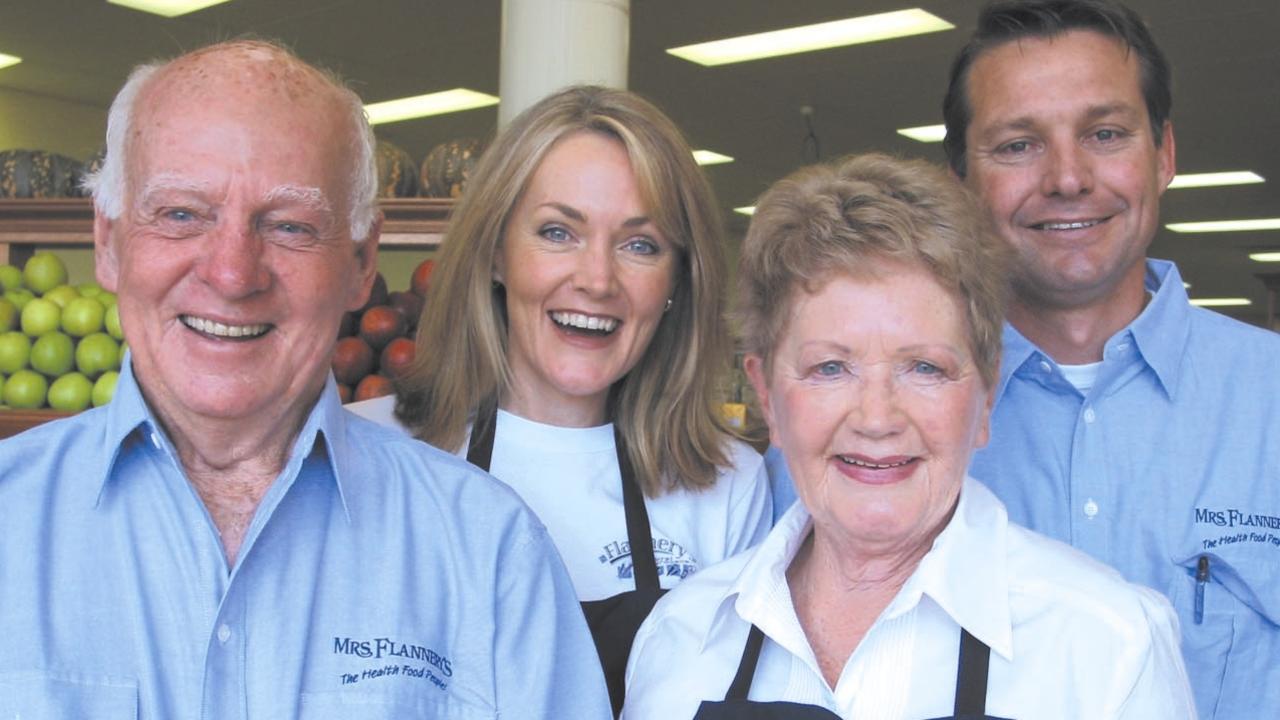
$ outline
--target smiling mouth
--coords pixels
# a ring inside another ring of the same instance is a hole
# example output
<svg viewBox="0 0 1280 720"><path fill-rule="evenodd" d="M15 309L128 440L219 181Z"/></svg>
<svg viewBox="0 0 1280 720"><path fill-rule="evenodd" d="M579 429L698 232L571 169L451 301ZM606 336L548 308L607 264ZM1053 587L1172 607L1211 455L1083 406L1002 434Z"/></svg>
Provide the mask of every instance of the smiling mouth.
<svg viewBox="0 0 1280 720"><path fill-rule="evenodd" d="M1110 218L1099 219L1063 222L1046 222L1033 224L1029 227L1036 230L1059 231L1078 230L1093 227L1107 221Z"/></svg>
<svg viewBox="0 0 1280 720"><path fill-rule="evenodd" d="M878 463L860 460L852 457L841 455L835 456L845 464L853 466L879 470L897 468L905 466L914 462L919 458L909 458L900 462L888 463Z"/></svg>
<svg viewBox="0 0 1280 720"><path fill-rule="evenodd" d="M246 340L254 339L263 335L270 331L273 326L268 324L229 325L190 315L182 315L178 318L188 328L205 335L223 339Z"/></svg>
<svg viewBox="0 0 1280 720"><path fill-rule="evenodd" d="M604 336L610 334L620 325L620 321L615 318L587 315L580 313L558 312L549 313L553 322L559 327L575 332Z"/></svg>

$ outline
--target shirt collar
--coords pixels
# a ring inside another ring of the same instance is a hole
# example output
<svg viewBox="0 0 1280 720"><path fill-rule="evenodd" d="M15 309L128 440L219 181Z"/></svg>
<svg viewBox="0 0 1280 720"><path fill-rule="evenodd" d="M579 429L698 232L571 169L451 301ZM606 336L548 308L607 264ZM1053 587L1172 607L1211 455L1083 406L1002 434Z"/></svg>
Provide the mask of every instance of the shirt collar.
<svg viewBox="0 0 1280 720"><path fill-rule="evenodd" d="M954 515L883 615L890 618L913 609L926 594L961 627L1006 659L1012 656L1012 625L1006 555L1007 515L1002 505L986 487L966 477ZM744 620L754 623L775 641L795 635L784 627L796 621L785 571L812 529L811 516L800 501L785 513L764 541L756 548L726 592L723 602L701 640L701 647L718 634L731 609ZM795 654L802 654L802 648L786 648Z"/></svg>
<svg viewBox="0 0 1280 720"><path fill-rule="evenodd" d="M1169 399L1173 399L1188 339L1190 307L1187 294L1176 266L1170 261L1147 259L1146 264L1145 288L1153 296L1138 317L1106 342L1103 356L1110 357L1115 347L1131 336L1141 357L1152 370ZM1044 352L1006 321L1003 331L1000 379L995 398L998 404L1011 378L1017 371Z"/></svg>
<svg viewBox="0 0 1280 720"><path fill-rule="evenodd" d="M132 371L131 359L126 355L111 402L105 408L105 430L94 467L100 468L101 475L96 484L95 506L100 502L108 484L114 475L114 466L128 443L137 441L136 436L140 433L143 442L150 441L172 457L175 467L181 466L161 427L147 405ZM312 452L319 437L324 444L326 460L329 464L348 522L350 518L345 484L359 473L354 466L345 430L347 419L341 406L334 378L330 375L317 403L312 409L293 447L284 473L294 478L303 462Z"/></svg>
<svg viewBox="0 0 1280 720"><path fill-rule="evenodd" d="M1177 386L1190 330L1189 318L1191 309L1185 287L1176 266L1170 261L1148 259L1145 287L1153 295L1143 312L1130 324L1129 329L1141 355L1154 372L1168 397L1172 400Z"/></svg>

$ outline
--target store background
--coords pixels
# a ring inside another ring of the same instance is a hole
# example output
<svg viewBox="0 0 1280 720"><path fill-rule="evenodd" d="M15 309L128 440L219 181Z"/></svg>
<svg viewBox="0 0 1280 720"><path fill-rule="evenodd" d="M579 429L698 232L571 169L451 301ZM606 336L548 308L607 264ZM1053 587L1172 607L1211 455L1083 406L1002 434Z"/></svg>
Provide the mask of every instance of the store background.
<svg viewBox="0 0 1280 720"><path fill-rule="evenodd" d="M812 158L804 149L807 128L799 107L808 105L823 159L873 149L943 162L940 144L921 144L898 135L895 129L938 123L949 62L972 29L980 1L938 0L897 4L878 0L631 0L630 88L658 103L683 129L693 146L733 156L734 163L706 167L735 240L749 221L730 209L750 204L769 183ZM498 95L501 0L236 0L170 20L93 0L3 0L0 4L0 51L24 58L21 64L0 70L0 148L45 149L85 160L101 145L108 103L133 65L246 33L284 41L307 60L339 72L368 103L461 86ZM1168 191L1163 202L1162 223L1280 216L1280 42L1280 3L1273 0L1132 0L1129 4L1145 16L1175 68L1174 117L1180 173L1251 169L1268 180L1261 185ZM711 68L698 66L665 53L667 47L892 10L918 6L955 24L957 29L902 39ZM1178 261L1193 297L1245 296L1254 304L1221 311L1248 322L1264 325L1268 297L1258 273L1280 273L1280 265L1252 262L1247 253L1280 249L1280 231L1179 235L1161 227L1150 254ZM461 137L491 137L497 121L496 107L378 126L377 135L404 148L420 161L435 144ZM385 251L382 266L392 288L403 287L421 251ZM59 251L74 256L73 278L88 280L92 259L83 251Z"/></svg>

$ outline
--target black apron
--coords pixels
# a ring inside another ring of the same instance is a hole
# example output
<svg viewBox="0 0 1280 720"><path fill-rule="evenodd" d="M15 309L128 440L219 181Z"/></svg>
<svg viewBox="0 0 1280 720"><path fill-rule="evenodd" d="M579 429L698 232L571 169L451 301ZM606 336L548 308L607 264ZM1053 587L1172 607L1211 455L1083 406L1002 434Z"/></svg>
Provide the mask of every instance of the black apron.
<svg viewBox="0 0 1280 720"><path fill-rule="evenodd" d="M647 509L621 434L615 422L614 427L616 452L622 481L625 521L633 568L635 589L605 599L581 603L602 665L615 717L620 714L624 698L626 665L635 636L639 628L665 590L661 588L653 548ZM476 417L466 460L488 472L490 465L496 427L496 408L486 418Z"/></svg>
<svg viewBox="0 0 1280 720"><path fill-rule="evenodd" d="M819 706L784 701L766 702L754 702L747 699L763 642L764 635L760 629L752 625L738 670L723 702L703 701L693 720L839 720L839 715ZM1002 720L985 714L985 704L990 648L962 628L958 662L957 685L953 715L934 720Z"/></svg>

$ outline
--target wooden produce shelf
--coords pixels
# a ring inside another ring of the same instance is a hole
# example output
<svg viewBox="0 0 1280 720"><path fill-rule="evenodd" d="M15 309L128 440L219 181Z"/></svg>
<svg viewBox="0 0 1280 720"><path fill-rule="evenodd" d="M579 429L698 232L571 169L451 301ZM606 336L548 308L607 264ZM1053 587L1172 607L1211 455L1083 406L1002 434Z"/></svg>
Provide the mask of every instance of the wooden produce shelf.
<svg viewBox="0 0 1280 720"><path fill-rule="evenodd" d="M56 419L70 416L72 413L48 409L36 410L22 410L0 409L0 438L5 438L15 435L39 424Z"/></svg>

